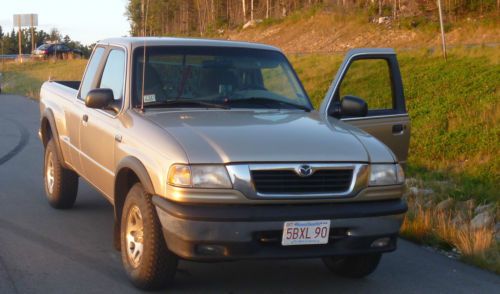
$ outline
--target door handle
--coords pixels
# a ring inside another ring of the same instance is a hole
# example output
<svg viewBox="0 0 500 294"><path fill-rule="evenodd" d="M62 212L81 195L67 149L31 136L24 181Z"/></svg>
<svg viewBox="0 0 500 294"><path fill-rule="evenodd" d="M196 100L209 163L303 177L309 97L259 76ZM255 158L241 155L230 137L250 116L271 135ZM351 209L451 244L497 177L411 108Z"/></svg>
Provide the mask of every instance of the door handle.
<svg viewBox="0 0 500 294"><path fill-rule="evenodd" d="M402 134L404 129L404 126L401 124L397 124L392 126L392 133L395 134Z"/></svg>

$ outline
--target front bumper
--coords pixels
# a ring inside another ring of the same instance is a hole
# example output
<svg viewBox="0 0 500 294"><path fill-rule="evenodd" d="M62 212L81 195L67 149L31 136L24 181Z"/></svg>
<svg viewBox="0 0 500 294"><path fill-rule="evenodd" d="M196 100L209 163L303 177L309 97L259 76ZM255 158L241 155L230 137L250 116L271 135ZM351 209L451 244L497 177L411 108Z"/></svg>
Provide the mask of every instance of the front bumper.
<svg viewBox="0 0 500 294"><path fill-rule="evenodd" d="M182 259L205 261L269 258L295 258L361 254L392 251L396 249L396 239L408 205L400 199L394 200L370 202L282 205L189 205L172 202L154 195L153 200L159 216L168 248ZM299 220L324 220L331 219L330 238L329 243L324 245L281 246L281 236L284 222ZM382 247L372 247L374 240L385 237L390 239L389 243Z"/></svg>

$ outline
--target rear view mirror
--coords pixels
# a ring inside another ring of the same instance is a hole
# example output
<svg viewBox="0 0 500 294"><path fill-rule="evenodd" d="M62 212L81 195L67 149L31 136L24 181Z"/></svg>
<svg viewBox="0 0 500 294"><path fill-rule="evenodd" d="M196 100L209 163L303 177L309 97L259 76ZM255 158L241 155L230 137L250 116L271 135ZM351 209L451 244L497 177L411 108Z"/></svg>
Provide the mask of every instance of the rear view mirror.
<svg viewBox="0 0 500 294"><path fill-rule="evenodd" d="M345 117L363 117L367 115L368 110L368 106L366 102L362 99L358 97L354 96L345 96L342 98L341 107L341 115Z"/></svg>
<svg viewBox="0 0 500 294"><path fill-rule="evenodd" d="M85 105L90 108L102 109L109 106L114 100L114 95L112 90L110 89L105 88L102 88L98 89L94 89L88 92L88 93L85 99Z"/></svg>

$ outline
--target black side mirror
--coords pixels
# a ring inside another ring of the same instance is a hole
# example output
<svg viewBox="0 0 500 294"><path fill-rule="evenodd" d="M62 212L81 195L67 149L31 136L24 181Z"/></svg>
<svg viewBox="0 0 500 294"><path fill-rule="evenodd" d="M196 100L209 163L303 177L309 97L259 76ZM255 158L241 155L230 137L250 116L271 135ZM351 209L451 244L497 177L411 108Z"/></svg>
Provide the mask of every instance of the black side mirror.
<svg viewBox="0 0 500 294"><path fill-rule="evenodd" d="M363 117L367 115L368 110L368 106L366 102L362 99L358 97L354 96L344 96L341 103L341 115L347 117Z"/></svg>
<svg viewBox="0 0 500 294"><path fill-rule="evenodd" d="M85 105L90 108L102 109L108 107L113 101L114 103L114 95L112 90L110 89L104 88L100 88L98 89L94 89L89 91L85 99Z"/></svg>

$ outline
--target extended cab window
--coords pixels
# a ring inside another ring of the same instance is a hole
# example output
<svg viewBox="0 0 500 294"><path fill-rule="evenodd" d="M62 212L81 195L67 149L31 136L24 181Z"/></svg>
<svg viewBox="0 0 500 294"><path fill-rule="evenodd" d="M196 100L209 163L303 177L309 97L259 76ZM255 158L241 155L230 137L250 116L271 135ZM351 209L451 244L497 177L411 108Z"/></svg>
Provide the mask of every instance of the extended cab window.
<svg viewBox="0 0 500 294"><path fill-rule="evenodd" d="M97 71L102 57L104 52L104 48L100 47L99 47L97 48L96 48L92 57L87 67L84 78L83 77L79 98L83 100L87 95L88 93L92 88L95 77Z"/></svg>
<svg viewBox="0 0 500 294"><path fill-rule="evenodd" d="M122 100L123 96L124 84L125 62L125 53L121 50L117 50L113 49L109 54L103 72L99 87L97 88L108 88L112 90L115 100Z"/></svg>
<svg viewBox="0 0 500 294"><path fill-rule="evenodd" d="M340 97L349 96L355 96L361 98L368 103L368 111L390 111L394 109L392 88L389 67L387 61L382 59L364 59L354 61L350 66L341 84L340 91Z"/></svg>

